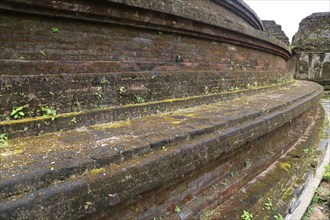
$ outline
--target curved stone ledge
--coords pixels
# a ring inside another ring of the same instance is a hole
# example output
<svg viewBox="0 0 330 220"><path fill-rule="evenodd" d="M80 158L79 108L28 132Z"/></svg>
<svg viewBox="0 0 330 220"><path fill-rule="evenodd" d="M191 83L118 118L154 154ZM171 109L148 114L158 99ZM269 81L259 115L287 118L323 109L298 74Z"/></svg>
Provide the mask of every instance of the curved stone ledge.
<svg viewBox="0 0 330 220"><path fill-rule="evenodd" d="M97 125L86 129L46 135L39 137L28 137L10 141L8 153L2 153L3 168L2 172L0 213L3 218L19 218L23 216L29 218L36 218L44 216L52 216L58 218L76 218L97 212L102 213L112 207L117 210L137 200L140 194L171 183L174 179L178 181L182 177L215 161L223 163L228 160L233 161L231 157L246 149L246 145L262 137L267 140L267 133L271 136L276 133L286 136L298 123L290 123L313 107L318 101L322 93L322 87L311 82L298 82L293 86L243 97L227 101L166 114L146 117L113 124ZM279 151L266 163L256 163L260 172L265 169L270 162L278 159L283 153L283 149L291 146L303 131L291 134L299 135L287 143L278 144ZM242 182L231 182L226 190L229 194L224 192L227 196L236 191L247 181L251 180L258 172L253 172ZM223 176L218 179L228 178L227 173L236 169L234 165L225 165ZM170 203L181 203L183 198L175 196L166 203L171 212ZM149 213L164 213L157 209ZM272 141L268 146L273 147ZM286 128L281 132L281 127ZM11 161L17 161L16 165Z"/></svg>
<svg viewBox="0 0 330 220"><path fill-rule="evenodd" d="M263 23L262 23L257 15L244 1L240 0L235 1L227 0L211 0L220 5L221 5L229 10L230 10L237 15L241 17L246 21L253 27L258 30L264 31Z"/></svg>

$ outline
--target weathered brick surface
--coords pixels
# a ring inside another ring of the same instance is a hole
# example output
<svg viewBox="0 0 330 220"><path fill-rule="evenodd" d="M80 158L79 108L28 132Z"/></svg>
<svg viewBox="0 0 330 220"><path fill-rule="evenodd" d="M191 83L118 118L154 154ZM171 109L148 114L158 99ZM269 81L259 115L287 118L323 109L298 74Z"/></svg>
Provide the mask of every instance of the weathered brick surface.
<svg viewBox="0 0 330 220"><path fill-rule="evenodd" d="M25 112L26 116L33 117L42 115L40 108L46 106L56 109L58 113L88 110L107 106L116 106L133 102L134 96L138 95L149 101L191 96L203 94L205 88L214 93L248 85L268 85L291 76L285 69L285 59L289 58L289 53L283 45L247 26L247 21L228 25L228 21L223 16L233 19L237 17L231 10L220 7L224 3L200 2L190 2L187 11L178 3L177 11L171 11L167 6L172 3L167 2L162 6L158 3L147 5L135 2L137 7L127 6L125 19L117 20L122 9L116 4L110 2L102 6L96 3L84 3L60 1L52 2L27 1L23 4L5 1L0 5L2 9L1 20L2 43L0 100L2 104L0 110L2 120L8 118L13 107L26 105ZM201 22L205 7L219 12L213 14L218 17L216 27ZM125 96L118 94L119 87L123 87L128 91ZM194 13L193 4L203 4ZM178 55L184 59L182 63L175 62ZM172 20L168 18L168 12L176 15ZM36 6L45 9L36 12ZM234 31L239 31L245 35L237 35ZM51 28L58 28L58 32L54 32ZM160 12L155 13L150 7ZM62 14L55 12L62 9ZM226 14L220 15L223 10ZM134 3L124 3L129 5Z"/></svg>

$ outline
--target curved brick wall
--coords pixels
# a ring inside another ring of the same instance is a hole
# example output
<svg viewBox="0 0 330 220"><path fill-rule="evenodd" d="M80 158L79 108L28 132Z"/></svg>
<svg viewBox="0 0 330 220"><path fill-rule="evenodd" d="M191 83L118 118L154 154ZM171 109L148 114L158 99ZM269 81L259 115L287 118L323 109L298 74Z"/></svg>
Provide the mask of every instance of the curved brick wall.
<svg viewBox="0 0 330 220"><path fill-rule="evenodd" d="M291 77L286 70L285 64L290 55L286 46L253 27L262 29L261 23L253 12L241 0L234 4L229 1L194 1L187 3L173 1L163 2L128 1L124 3L120 1L93 2L71 1L32 1L2 1L1 6L1 31L3 40L1 58L1 105L0 109L2 120L6 119L14 106L29 105L25 115L33 117L41 115L40 106L49 106L62 113L133 103L134 96L141 96L146 101L153 101L204 94L205 87L209 92L216 93L227 91L233 88L245 88L249 85L269 85ZM124 96L118 91L123 86L127 92ZM179 55L183 59L176 62ZM239 19L238 12L243 13Z"/></svg>

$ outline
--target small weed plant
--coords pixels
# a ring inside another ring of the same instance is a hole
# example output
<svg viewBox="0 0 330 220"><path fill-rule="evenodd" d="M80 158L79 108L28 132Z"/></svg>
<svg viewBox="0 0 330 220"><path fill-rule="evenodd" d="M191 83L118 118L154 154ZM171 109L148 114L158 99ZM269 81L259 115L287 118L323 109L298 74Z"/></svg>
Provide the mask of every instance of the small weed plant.
<svg viewBox="0 0 330 220"><path fill-rule="evenodd" d="M264 203L266 210L271 210L273 206L272 201L270 198L267 198L267 201Z"/></svg>
<svg viewBox="0 0 330 220"><path fill-rule="evenodd" d="M179 206L176 206L174 211L175 213L179 213L181 210Z"/></svg>
<svg viewBox="0 0 330 220"><path fill-rule="evenodd" d="M323 173L323 177L322 178L326 181L330 181L330 164L329 164L325 166L325 169Z"/></svg>
<svg viewBox="0 0 330 220"><path fill-rule="evenodd" d="M184 61L182 56L181 55L177 55L176 58L176 63L182 63Z"/></svg>
<svg viewBox="0 0 330 220"><path fill-rule="evenodd" d="M243 214L241 215L241 219L244 220L252 220L253 218L253 214L252 214L247 211L243 210Z"/></svg>
<svg viewBox="0 0 330 220"><path fill-rule="evenodd" d="M100 82L103 86L104 85L111 83L105 78L107 77L103 77Z"/></svg>
<svg viewBox="0 0 330 220"><path fill-rule="evenodd" d="M220 182L220 185L224 186L224 187L228 185L228 183L226 182Z"/></svg>
<svg viewBox="0 0 330 220"><path fill-rule="evenodd" d="M274 218L277 220L284 220L282 216L280 215L282 214L276 214L278 215L274 215Z"/></svg>
<svg viewBox="0 0 330 220"><path fill-rule="evenodd" d="M279 76L278 80L276 81L279 83L285 83L287 80L285 76Z"/></svg>
<svg viewBox="0 0 330 220"><path fill-rule="evenodd" d="M118 88L118 92L121 96L122 95L126 94L126 88L123 86L122 86Z"/></svg>
<svg viewBox="0 0 330 220"><path fill-rule="evenodd" d="M97 99L101 99L102 97L102 87L97 87L96 92L95 91L94 95Z"/></svg>
<svg viewBox="0 0 330 220"><path fill-rule="evenodd" d="M8 145L8 135L6 134L0 134L0 148L5 147L9 146Z"/></svg>
<svg viewBox="0 0 330 220"><path fill-rule="evenodd" d="M42 53L43 58L46 58L47 57L46 53L42 50L40 50L41 55Z"/></svg>
<svg viewBox="0 0 330 220"><path fill-rule="evenodd" d="M257 89L258 87L258 82L254 82L253 84L247 84L247 89Z"/></svg>
<svg viewBox="0 0 330 220"><path fill-rule="evenodd" d="M68 124L69 125L77 124L77 120L76 117L73 117Z"/></svg>
<svg viewBox="0 0 330 220"><path fill-rule="evenodd" d="M209 87L208 86L204 86L203 92L205 95L209 94Z"/></svg>
<svg viewBox="0 0 330 220"><path fill-rule="evenodd" d="M245 167L250 167L252 164L252 160L251 159L247 159L246 161L245 159L244 166Z"/></svg>
<svg viewBox="0 0 330 220"><path fill-rule="evenodd" d="M57 27L52 27L52 32L55 33L59 33L59 28Z"/></svg>
<svg viewBox="0 0 330 220"><path fill-rule="evenodd" d="M137 103L144 103L145 101L141 96L137 95L134 97L134 102Z"/></svg>
<svg viewBox="0 0 330 220"><path fill-rule="evenodd" d="M41 115L45 117L48 116L56 116L56 110L52 108L47 106L42 106L44 107L41 107L42 112L43 110L43 115ZM55 117L52 117L52 120L55 120Z"/></svg>
<svg viewBox="0 0 330 220"><path fill-rule="evenodd" d="M317 194L314 194L312 198L312 203L319 203L321 199L320 198Z"/></svg>
<svg viewBox="0 0 330 220"><path fill-rule="evenodd" d="M43 136L45 134L44 130L40 130L42 131L39 131L38 136Z"/></svg>
<svg viewBox="0 0 330 220"><path fill-rule="evenodd" d="M313 211L313 207L310 205L307 209L302 219L303 220L310 220L310 216Z"/></svg>
<svg viewBox="0 0 330 220"><path fill-rule="evenodd" d="M23 106L17 106L13 107L12 112L11 110L10 116L14 119L20 119L24 117L25 115L24 111L23 111L27 106L25 105Z"/></svg>
<svg viewBox="0 0 330 220"><path fill-rule="evenodd" d="M230 171L229 174L231 177L234 177L238 175L238 172L236 171Z"/></svg>
<svg viewBox="0 0 330 220"><path fill-rule="evenodd" d="M236 86L234 86L230 88L229 89L230 92L238 91L239 89L240 88Z"/></svg>

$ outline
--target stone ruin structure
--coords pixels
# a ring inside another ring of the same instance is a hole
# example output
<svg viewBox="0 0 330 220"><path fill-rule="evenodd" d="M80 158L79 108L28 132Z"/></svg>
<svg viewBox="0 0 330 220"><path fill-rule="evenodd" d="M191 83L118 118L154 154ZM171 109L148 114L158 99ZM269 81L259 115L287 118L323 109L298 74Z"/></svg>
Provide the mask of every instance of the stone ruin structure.
<svg viewBox="0 0 330 220"><path fill-rule="evenodd" d="M300 79L312 80L322 85L326 90L330 90L330 12L325 12L321 13L315 13L307 17L301 21L300 26L298 31L293 38L293 58L295 61L295 78Z"/></svg>
<svg viewBox="0 0 330 220"><path fill-rule="evenodd" d="M288 45L290 44L289 39L286 35L282 29L281 25L276 24L276 22L272 20L262 20L262 23L266 32L271 35L284 42Z"/></svg>
<svg viewBox="0 0 330 220"><path fill-rule="evenodd" d="M285 216L292 213L314 170L324 153L322 137L324 112L318 103L324 88L313 82L293 80L293 75L285 66L291 55L286 43L267 34L262 23L257 16L243 1L219 0L162 1L154 0L145 1L109 0L105 1L61 0L56 1L16 0L2 0L0 4L1 55L0 60L0 138L1 177L0 182L0 219L240 219L241 214L253 214L255 219L270 218L275 215ZM265 202L273 204L269 210L265 208Z"/></svg>

